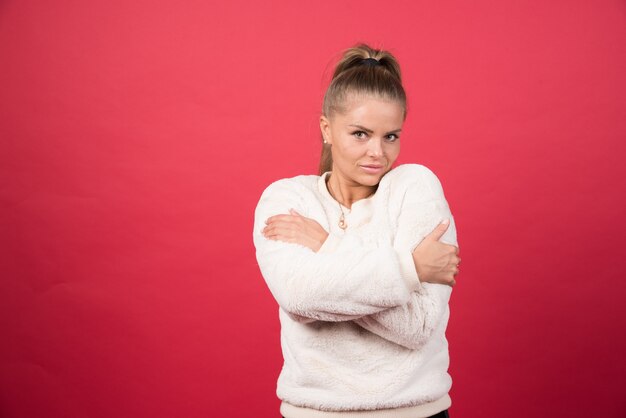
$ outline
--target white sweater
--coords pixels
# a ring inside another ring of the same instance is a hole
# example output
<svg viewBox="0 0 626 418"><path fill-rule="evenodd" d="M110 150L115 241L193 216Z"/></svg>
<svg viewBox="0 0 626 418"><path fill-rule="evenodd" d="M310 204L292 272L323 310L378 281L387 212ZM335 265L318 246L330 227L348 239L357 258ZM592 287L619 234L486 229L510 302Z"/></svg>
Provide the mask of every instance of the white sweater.
<svg viewBox="0 0 626 418"><path fill-rule="evenodd" d="M277 396L284 402L280 409L287 418L302 416L313 417L344 416L330 411L371 411L367 416L404 416L399 413L388 415L390 408L410 412L411 417L432 415L450 406L451 377L447 372L449 361L445 331L449 316L448 304L451 286L419 282L411 254L420 241L444 219L449 218L451 223L441 242L457 245L455 224L438 178L425 165L405 164L394 168L381 179L377 190L371 197L354 202L351 209L343 208L348 226L345 231L339 228L340 205L329 193L325 183L328 171L321 176L303 175L276 181L265 189L256 207L253 236L258 264L269 289L278 303L284 364L277 383ZM268 217L278 214L287 214L290 208L320 223L330 235L317 253L302 245L266 239L261 232Z"/></svg>

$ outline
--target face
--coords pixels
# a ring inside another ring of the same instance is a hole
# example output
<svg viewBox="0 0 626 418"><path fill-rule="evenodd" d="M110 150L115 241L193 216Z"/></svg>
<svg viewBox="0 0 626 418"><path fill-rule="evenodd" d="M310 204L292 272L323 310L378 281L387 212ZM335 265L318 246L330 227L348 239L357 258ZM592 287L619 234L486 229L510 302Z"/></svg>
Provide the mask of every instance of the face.
<svg viewBox="0 0 626 418"><path fill-rule="evenodd" d="M320 119L320 127L325 140L330 144L333 162L332 172L349 185L356 186L360 185L370 187L378 184L383 175L389 171L399 154L400 148L400 132L404 119L403 107L397 101L389 101L370 96L352 96L346 101L345 106L346 111L342 113L337 112L328 119L323 115Z"/></svg>

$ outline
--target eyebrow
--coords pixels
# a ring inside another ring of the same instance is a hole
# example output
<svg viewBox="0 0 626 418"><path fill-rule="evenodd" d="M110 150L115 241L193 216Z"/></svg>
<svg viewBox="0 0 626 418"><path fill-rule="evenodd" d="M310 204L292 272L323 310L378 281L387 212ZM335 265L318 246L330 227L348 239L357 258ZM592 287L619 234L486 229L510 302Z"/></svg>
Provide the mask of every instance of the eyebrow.
<svg viewBox="0 0 626 418"><path fill-rule="evenodd" d="M360 125L355 124L351 124L347 126L355 127L364 131L371 134L372 132L373 134L373 130L367 128ZM397 133L401 131L401 128L395 130L393 130L386 133L386 135L388 134Z"/></svg>

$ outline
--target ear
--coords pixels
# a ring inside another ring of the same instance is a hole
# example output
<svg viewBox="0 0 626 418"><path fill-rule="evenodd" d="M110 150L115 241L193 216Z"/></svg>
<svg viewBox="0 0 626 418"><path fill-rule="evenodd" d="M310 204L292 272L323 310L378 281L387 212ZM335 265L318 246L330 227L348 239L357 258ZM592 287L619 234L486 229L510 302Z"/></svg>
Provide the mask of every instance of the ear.
<svg viewBox="0 0 626 418"><path fill-rule="evenodd" d="M320 128L324 141L328 144L332 144L332 139L330 127L330 121L323 115L321 116L320 117Z"/></svg>

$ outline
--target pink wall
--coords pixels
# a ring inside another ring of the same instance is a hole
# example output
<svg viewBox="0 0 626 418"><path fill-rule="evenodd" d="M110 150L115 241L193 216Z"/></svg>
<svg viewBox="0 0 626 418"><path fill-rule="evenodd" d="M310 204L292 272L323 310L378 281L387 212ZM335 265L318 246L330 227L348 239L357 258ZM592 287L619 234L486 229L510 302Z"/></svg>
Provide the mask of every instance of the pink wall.
<svg viewBox="0 0 626 418"><path fill-rule="evenodd" d="M4 1L0 5L0 409L1 417L279 417L275 386L282 362L277 307L256 266L251 236L253 210L263 188L277 178L315 172L319 150L317 119L331 57L359 40L392 50L402 62L410 104L400 161L427 164L441 179L458 226L463 268L451 300L450 332L453 418L489 417L492 410L505 417L623 417L626 337L624 250L626 103L626 3L622 1L397 1L248 2L166 1Z"/></svg>

